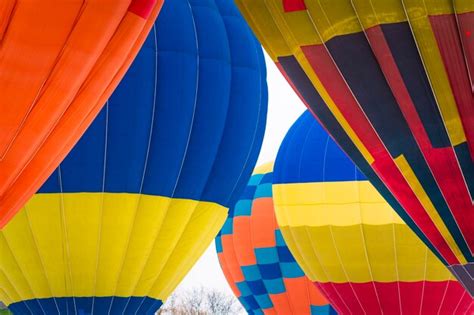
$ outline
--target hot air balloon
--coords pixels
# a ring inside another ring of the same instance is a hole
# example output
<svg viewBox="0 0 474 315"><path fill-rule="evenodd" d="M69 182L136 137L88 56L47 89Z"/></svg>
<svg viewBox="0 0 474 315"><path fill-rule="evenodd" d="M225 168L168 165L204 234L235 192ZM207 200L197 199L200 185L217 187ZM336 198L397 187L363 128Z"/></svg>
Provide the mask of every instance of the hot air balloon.
<svg viewBox="0 0 474 315"><path fill-rule="evenodd" d="M175 0L166 2L161 15L132 66L97 118L71 152L36 194L0 232L0 299L16 314L153 314L215 237L225 220L229 206L243 190L255 164L263 136L266 118L267 95L265 66L260 46L233 3L226 0Z"/></svg>
<svg viewBox="0 0 474 315"><path fill-rule="evenodd" d="M322 291L336 310L342 314L472 314L474 303L469 294L439 260L417 237L383 198L374 187L317 122L308 110L300 117L287 134L281 146L275 163L273 193L277 220L286 243L305 273Z"/></svg>
<svg viewBox="0 0 474 315"><path fill-rule="evenodd" d="M399 214L404 213L409 226L420 231L419 236L441 256L443 261L470 292L474 295L474 91L474 35L474 2L470 0L340 0L333 1L276 0L237 0L239 6L268 52L308 107L356 164L362 169L369 165L371 170L364 173Z"/></svg>
<svg viewBox="0 0 474 315"><path fill-rule="evenodd" d="M309 314L337 314L325 298L304 274L287 247L277 225L273 206L272 193L273 163L269 163L256 168L240 198L229 212L229 216L216 239L216 248L221 266L227 280L233 291L249 314L296 314L300 315Z"/></svg>
<svg viewBox="0 0 474 315"><path fill-rule="evenodd" d="M91 1L76 0L66 1L40 1L2 0L0 6L0 227L4 226L47 179L92 122L127 70L147 36L162 5L163 0Z"/></svg>

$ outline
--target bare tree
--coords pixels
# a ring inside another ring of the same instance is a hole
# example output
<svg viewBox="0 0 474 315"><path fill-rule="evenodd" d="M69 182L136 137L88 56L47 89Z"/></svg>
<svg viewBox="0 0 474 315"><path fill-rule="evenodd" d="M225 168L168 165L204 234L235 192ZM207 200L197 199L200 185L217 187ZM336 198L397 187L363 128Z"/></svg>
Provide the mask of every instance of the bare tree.
<svg viewBox="0 0 474 315"><path fill-rule="evenodd" d="M177 297L178 302L181 309L185 311L184 315L185 314L200 315L204 315L205 305L205 295L206 293L204 287L194 288L190 290L186 291L180 296Z"/></svg>
<svg viewBox="0 0 474 315"><path fill-rule="evenodd" d="M214 289L209 289L202 287L197 287L186 291L176 292L167 300L158 313L164 315L230 315L243 313L243 308L235 297Z"/></svg>
<svg viewBox="0 0 474 315"><path fill-rule="evenodd" d="M239 312L242 308L239 303L234 296L228 295L220 291L214 290L208 290L206 293L207 306L211 314L235 314Z"/></svg>

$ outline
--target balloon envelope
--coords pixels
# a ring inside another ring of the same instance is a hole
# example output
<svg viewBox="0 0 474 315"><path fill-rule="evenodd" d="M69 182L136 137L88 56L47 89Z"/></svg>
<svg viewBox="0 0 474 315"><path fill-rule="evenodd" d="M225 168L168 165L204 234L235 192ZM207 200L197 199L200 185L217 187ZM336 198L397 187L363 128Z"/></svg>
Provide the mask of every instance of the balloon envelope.
<svg viewBox="0 0 474 315"><path fill-rule="evenodd" d="M471 314L474 304L469 294L439 260L416 236L353 163L307 111L300 117L287 134L281 146L275 163L273 192L277 219L284 238L296 259L307 275L323 292L337 311L343 314Z"/></svg>
<svg viewBox="0 0 474 315"><path fill-rule="evenodd" d="M0 7L0 203L0 227L4 226L39 188L64 158L92 122L127 70L147 36L162 5L162 0L78 1L40 1L2 0Z"/></svg>
<svg viewBox="0 0 474 315"><path fill-rule="evenodd" d="M348 0L326 1L282 0L260 1L238 0L238 4L267 50L306 104L356 164L362 169L368 164L372 170L365 173L398 213L404 213L410 218L406 222L437 252L444 262L474 296L474 93L473 82L474 37L471 33L474 25L474 2L470 0Z"/></svg>
<svg viewBox="0 0 474 315"><path fill-rule="evenodd" d="M287 247L276 222L272 198L273 162L256 168L245 189L234 207L230 209L228 218L216 239L216 246L220 264L228 282L237 297L249 314L336 314L335 310L330 306L325 298L304 274Z"/></svg>
<svg viewBox="0 0 474 315"><path fill-rule="evenodd" d="M102 111L76 146L48 180L26 205L0 232L0 298L14 312L23 314L153 314L176 286L210 243L224 222L229 206L244 188L256 161L264 132L267 102L265 68L261 48L232 2L217 0L172 0L164 5L162 14L129 71Z"/></svg>

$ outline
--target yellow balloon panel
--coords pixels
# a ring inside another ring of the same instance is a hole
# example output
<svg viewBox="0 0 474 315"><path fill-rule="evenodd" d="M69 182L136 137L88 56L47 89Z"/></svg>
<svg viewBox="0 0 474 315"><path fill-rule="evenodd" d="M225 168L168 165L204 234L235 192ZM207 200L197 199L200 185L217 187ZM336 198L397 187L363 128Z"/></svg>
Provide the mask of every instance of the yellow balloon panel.
<svg viewBox="0 0 474 315"><path fill-rule="evenodd" d="M120 193L70 193L52 194L37 194L0 233L0 268L6 281L1 284L7 303L36 298L79 296L149 296L163 301L183 277L186 269L176 275L174 271L181 266L192 266L200 255L202 249L217 232L225 219L228 209L215 203L147 195ZM209 223L207 233L199 234L205 222Z"/></svg>

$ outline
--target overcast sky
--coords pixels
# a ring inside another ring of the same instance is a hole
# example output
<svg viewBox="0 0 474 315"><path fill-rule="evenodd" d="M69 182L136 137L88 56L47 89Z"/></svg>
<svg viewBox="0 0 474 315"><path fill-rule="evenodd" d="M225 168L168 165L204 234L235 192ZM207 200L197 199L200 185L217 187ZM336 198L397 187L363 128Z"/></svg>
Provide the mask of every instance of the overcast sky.
<svg viewBox="0 0 474 315"><path fill-rule="evenodd" d="M257 164L260 165L274 160L276 156L279 146L287 131L293 123L305 109L303 104L296 95L274 64L270 58L266 55L267 71L267 78L269 94L269 104L267 120L267 125L262 148ZM203 286L215 288L233 294L226 281L219 264L213 241L209 247L178 287L178 290L185 290L194 287Z"/></svg>

